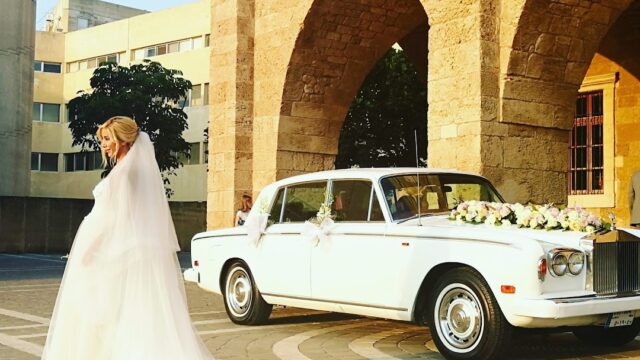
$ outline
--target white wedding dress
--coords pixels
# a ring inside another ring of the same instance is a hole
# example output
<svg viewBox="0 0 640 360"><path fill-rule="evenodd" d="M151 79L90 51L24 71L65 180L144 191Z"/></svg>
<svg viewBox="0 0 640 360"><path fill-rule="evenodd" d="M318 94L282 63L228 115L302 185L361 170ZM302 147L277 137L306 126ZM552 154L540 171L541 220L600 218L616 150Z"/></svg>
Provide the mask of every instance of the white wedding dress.
<svg viewBox="0 0 640 360"><path fill-rule="evenodd" d="M138 138L127 154L94 189L95 204L78 229L66 267L54 309L42 358L48 360L70 360L183 359L187 360L212 359L190 320L183 281L176 253L179 248L164 189L151 141L146 133L140 132Z"/></svg>

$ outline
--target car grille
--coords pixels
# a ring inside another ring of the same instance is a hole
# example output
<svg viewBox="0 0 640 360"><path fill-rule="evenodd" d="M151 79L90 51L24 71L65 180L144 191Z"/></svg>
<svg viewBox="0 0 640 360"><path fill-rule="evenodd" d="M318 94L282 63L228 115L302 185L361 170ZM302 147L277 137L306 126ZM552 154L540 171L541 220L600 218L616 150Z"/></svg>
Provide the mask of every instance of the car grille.
<svg viewBox="0 0 640 360"><path fill-rule="evenodd" d="M596 243L594 248L593 257L593 281L594 291L598 294L606 295L615 294L622 294L640 291L640 242L636 241L624 241L620 242Z"/></svg>

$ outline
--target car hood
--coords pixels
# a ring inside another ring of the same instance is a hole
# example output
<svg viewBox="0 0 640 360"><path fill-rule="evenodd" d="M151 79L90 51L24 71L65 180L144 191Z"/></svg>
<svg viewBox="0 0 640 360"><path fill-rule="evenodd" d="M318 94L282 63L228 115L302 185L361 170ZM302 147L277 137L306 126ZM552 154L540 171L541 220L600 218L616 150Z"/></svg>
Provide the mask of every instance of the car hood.
<svg viewBox="0 0 640 360"><path fill-rule="evenodd" d="M526 228L519 228L515 225L508 227L480 224L476 224L462 223L450 220L447 215L440 215L436 216L427 216L420 219L414 219L396 225L398 231L404 232L413 230L418 234L425 236L444 237L472 240L498 242L508 244L517 244L517 242L528 239L551 244L551 245L574 248L580 248L580 240L584 239L588 234L584 232L557 230L538 230ZM393 228L389 230L393 234Z"/></svg>

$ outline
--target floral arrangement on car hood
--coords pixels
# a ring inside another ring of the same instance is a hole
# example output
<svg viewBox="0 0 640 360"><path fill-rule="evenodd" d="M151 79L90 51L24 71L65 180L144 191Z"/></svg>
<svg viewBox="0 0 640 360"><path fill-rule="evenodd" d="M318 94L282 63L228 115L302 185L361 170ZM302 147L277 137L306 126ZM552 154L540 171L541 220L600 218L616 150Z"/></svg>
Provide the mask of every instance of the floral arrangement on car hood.
<svg viewBox="0 0 640 360"><path fill-rule="evenodd" d="M529 205L476 201L465 201L452 210L449 219L454 221L507 227L512 226L523 228L554 230L563 230L578 231L590 233L603 229L608 229L611 225L592 213L580 208L566 208L556 207L551 204L543 205L527 204Z"/></svg>

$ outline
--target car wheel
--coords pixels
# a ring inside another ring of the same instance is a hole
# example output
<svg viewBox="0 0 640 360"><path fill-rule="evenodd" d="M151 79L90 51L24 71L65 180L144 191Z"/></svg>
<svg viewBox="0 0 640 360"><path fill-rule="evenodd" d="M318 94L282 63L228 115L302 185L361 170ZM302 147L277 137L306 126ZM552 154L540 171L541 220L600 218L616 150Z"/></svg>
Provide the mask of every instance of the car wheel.
<svg viewBox="0 0 640 360"><path fill-rule="evenodd" d="M224 286L224 302L226 311L229 317L234 323L246 325L255 325L263 323L269 318L273 306L265 302L257 288L247 266L243 262L237 261L230 265L226 274Z"/></svg>
<svg viewBox="0 0 640 360"><path fill-rule="evenodd" d="M640 318L636 318L631 325L611 328L606 328L603 326L591 326L575 329L573 332L578 339L587 344L595 346L608 346L606 347L620 346L624 345L634 340L640 332Z"/></svg>
<svg viewBox="0 0 640 360"><path fill-rule="evenodd" d="M458 268L449 271L439 278L431 289L428 302L426 318L431 331L432 338L441 354L447 359L499 359L507 348L512 334L512 327L505 319L490 289L480 274L475 270L468 268Z"/></svg>

